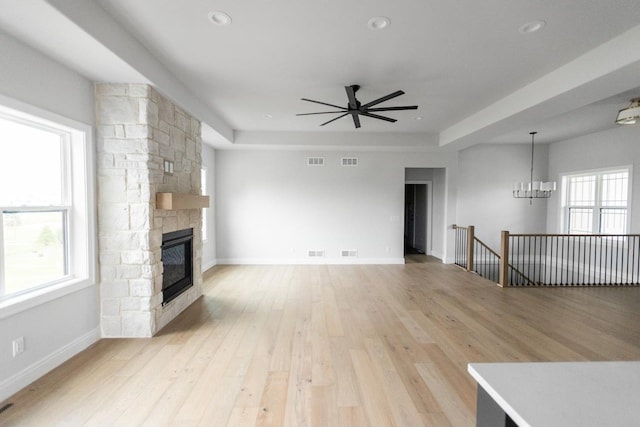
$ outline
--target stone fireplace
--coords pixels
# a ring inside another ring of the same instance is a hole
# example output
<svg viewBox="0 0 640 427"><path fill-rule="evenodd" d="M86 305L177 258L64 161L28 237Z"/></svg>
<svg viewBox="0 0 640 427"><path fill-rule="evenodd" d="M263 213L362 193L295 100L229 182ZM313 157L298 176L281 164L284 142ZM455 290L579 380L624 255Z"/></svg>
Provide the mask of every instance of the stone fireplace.
<svg viewBox="0 0 640 427"><path fill-rule="evenodd" d="M102 332L104 337L149 337L157 332L202 294L201 258L202 254L201 231L202 209L156 209L156 193L162 192L194 195L201 193L201 151L200 122L148 85L142 84L96 84L99 252ZM193 229L191 268L193 273L192 285L169 301L163 301L163 281L162 248L164 234ZM171 165L171 170L164 172L168 161Z"/></svg>

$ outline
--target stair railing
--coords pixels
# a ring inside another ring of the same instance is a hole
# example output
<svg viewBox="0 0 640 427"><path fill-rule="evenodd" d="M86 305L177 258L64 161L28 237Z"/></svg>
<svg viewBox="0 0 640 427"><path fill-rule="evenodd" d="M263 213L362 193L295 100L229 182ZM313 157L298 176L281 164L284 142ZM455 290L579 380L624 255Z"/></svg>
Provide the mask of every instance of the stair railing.
<svg viewBox="0 0 640 427"><path fill-rule="evenodd" d="M487 279L499 283L499 277L500 255L492 249L481 240L475 236L475 226L462 227L454 224L452 228L456 230L455 258L454 263L470 272L474 272Z"/></svg>
<svg viewBox="0 0 640 427"><path fill-rule="evenodd" d="M549 286L640 285L640 235L625 235L531 234L512 234L503 230L501 238L501 257L530 280L526 281L508 278L511 286L545 285Z"/></svg>
<svg viewBox="0 0 640 427"><path fill-rule="evenodd" d="M503 286L569 286L640 285L640 235L583 235L561 234L510 234L507 230L501 233L501 248L498 254L475 236L475 226L462 227L454 225L456 232L456 249L455 264L469 271L476 273Z"/></svg>

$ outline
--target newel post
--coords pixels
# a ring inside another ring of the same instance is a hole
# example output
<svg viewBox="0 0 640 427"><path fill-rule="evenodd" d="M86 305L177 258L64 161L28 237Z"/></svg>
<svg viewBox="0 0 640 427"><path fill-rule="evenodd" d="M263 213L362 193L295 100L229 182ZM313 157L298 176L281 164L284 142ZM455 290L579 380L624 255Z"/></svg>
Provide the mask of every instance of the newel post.
<svg viewBox="0 0 640 427"><path fill-rule="evenodd" d="M474 239L475 241L474 231L475 227L473 225L469 225L467 229L467 264L466 268L468 272L474 271Z"/></svg>
<svg viewBox="0 0 640 427"><path fill-rule="evenodd" d="M509 231L501 231L501 244L499 266L499 282L498 284L502 287L506 287L510 285L508 276L509 256Z"/></svg>

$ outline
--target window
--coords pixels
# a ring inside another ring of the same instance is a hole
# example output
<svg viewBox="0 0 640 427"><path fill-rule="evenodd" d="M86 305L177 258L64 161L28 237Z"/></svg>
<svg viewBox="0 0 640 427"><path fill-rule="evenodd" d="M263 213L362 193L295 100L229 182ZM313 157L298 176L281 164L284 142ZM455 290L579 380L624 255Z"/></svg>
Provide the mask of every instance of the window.
<svg viewBox="0 0 640 427"><path fill-rule="evenodd" d="M627 234L630 201L629 196L630 168L616 169L569 175L563 176L564 205L564 229L571 234Z"/></svg>
<svg viewBox="0 0 640 427"><path fill-rule="evenodd" d="M92 195L92 179L90 173L89 128L66 119L55 117L56 121L0 106L0 301L46 288L63 286L93 279L93 215L88 202ZM45 116L53 117L51 113L41 112Z"/></svg>

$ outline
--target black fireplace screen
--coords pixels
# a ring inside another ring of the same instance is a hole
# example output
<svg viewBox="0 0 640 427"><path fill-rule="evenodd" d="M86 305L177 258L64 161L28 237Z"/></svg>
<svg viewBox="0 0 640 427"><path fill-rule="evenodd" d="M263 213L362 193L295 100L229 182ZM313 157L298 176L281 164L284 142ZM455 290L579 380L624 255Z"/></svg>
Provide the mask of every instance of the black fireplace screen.
<svg viewBox="0 0 640 427"><path fill-rule="evenodd" d="M193 285L192 252L193 229L187 229L163 234L162 245L163 283L162 287L163 295L163 305L175 298L187 289Z"/></svg>

